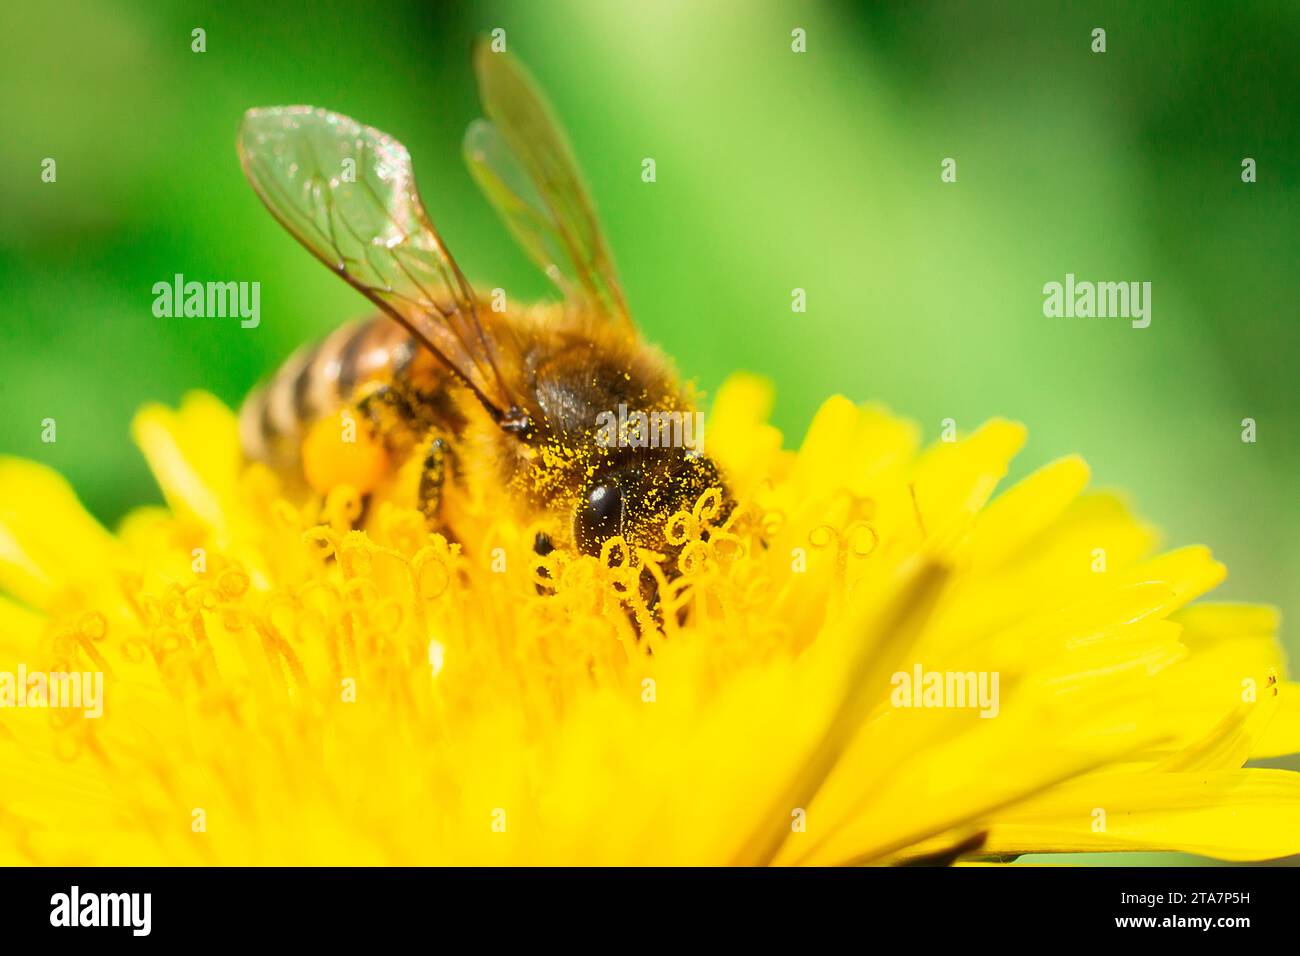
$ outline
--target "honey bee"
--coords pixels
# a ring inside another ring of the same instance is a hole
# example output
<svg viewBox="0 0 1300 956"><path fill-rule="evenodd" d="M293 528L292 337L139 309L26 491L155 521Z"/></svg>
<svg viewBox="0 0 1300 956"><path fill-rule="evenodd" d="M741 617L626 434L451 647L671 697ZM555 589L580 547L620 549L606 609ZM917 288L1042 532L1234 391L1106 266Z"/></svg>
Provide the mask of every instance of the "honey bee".
<svg viewBox="0 0 1300 956"><path fill-rule="evenodd" d="M431 529L456 537L445 508L449 489L473 496L500 489L526 527L538 527L532 547L540 555L562 547L597 556L612 537L672 557L664 525L677 510L690 511L707 492L715 491L720 520L734 508L716 464L696 449L643 430L647 420L664 425L672 414L694 414L695 399L662 353L644 341L632 321L592 204L567 141L550 108L518 61L479 42L473 58L486 118L471 123L464 140L464 155L474 178L522 247L563 295L560 303L505 308L472 289L425 212L406 149L396 139L339 114L303 105L249 110L241 123L237 148L246 177L272 214L309 251L378 307L381 315L340 329L296 354L245 401L239 417L244 454L321 493L344 480L365 496L392 484L405 468L419 469L414 496ZM623 407L641 413L615 436L599 422ZM369 444L341 437L352 414L374 440Z"/></svg>

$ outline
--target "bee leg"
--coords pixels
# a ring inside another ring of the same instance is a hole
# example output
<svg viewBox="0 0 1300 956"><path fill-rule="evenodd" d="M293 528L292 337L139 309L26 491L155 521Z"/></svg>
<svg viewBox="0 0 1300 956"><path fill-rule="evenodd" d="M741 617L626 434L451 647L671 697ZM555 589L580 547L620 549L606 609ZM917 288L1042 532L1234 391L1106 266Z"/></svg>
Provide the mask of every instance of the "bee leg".
<svg viewBox="0 0 1300 956"><path fill-rule="evenodd" d="M428 443L422 465L418 491L418 500L419 508L431 528L437 525L445 475L448 450L447 441L435 431Z"/></svg>
<svg viewBox="0 0 1300 956"><path fill-rule="evenodd" d="M549 535L542 531L537 531L534 538L533 549L534 553L540 557L545 557L554 551L555 547ZM549 570L540 563L535 569L536 575L547 580L551 577ZM545 595L548 589L540 583L534 583L535 591L540 595Z"/></svg>
<svg viewBox="0 0 1300 956"><path fill-rule="evenodd" d="M400 445L401 439L409 435L413 424L419 421L418 405L404 390L387 383L375 382L368 386L353 402L357 412L369 421L377 433L389 446Z"/></svg>

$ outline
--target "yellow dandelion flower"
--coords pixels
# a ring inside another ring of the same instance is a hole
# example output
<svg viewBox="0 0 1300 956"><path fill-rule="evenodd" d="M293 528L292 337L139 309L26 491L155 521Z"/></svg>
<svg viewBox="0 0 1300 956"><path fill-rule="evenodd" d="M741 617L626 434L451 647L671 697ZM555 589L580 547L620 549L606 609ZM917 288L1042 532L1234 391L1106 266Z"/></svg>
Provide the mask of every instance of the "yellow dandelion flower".
<svg viewBox="0 0 1300 956"><path fill-rule="evenodd" d="M875 407L828 400L797 452L765 421L771 398L765 384L739 376L718 394L711 417L711 453L728 475L740 506L723 523L710 495L673 519L668 534L682 544L680 577L670 580L651 556L608 546L602 559L552 553L539 574L528 534L484 502L460 518L456 543L428 532L418 514L394 501L373 503L359 531L357 495L340 486L323 502L286 501L269 472L241 462L233 414L213 398L195 393L177 410L145 408L133 429L168 503L132 513L112 535L87 515L66 483L42 465L9 459L0 467L0 670L61 675L45 688L51 704L74 674L103 674L100 717L0 693L0 861L74 864L850 864L1084 850L1180 850L1238 861L1300 853L1300 774L1243 767L1247 760L1300 751L1300 687L1288 680L1269 608L1192 603L1225 575L1204 547L1153 554L1154 536L1115 496L1086 492L1087 468L1077 457L1054 462L994 498L1025 431L1006 420L919 452L916 428ZM659 576L663 605L657 614L640 604L640 576Z"/></svg>

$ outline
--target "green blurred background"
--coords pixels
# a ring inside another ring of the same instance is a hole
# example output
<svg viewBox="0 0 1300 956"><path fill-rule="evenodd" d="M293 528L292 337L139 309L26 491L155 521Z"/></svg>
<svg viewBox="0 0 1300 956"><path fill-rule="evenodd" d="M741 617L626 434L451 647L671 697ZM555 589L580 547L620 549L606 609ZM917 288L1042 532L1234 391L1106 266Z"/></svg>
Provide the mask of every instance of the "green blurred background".
<svg viewBox="0 0 1300 956"><path fill-rule="evenodd" d="M365 302L306 255L261 208L237 167L233 132L246 107L302 102L331 107L398 135L412 150L427 204L467 274L525 297L547 291L478 194L460 160L460 135L478 111L469 60L471 37L499 26L552 95L586 170L639 322L708 391L739 367L769 375L779 387L778 422L795 442L820 401L833 392L881 400L921 422L931 439L948 416L966 430L992 414L1022 419L1032 434L1017 475L1071 450L1087 456L1099 484L1123 487L1172 544L1209 542L1232 573L1220 596L1281 604L1288 647L1300 650L1297 386L1300 223L1300 6L1293 2L1090 4L624 2L293 4L54 1L0 12L0 289L0 450L46 461L71 477L92 510L108 522L157 494L127 433L133 409L202 386L232 404L297 344L367 310ZM244 331L234 319L155 319L150 286L179 272L189 279L262 282L262 326ZM1084 279L1152 281L1153 323L1042 317L1042 286L1069 271ZM40 419L58 420L58 444L40 443ZM957 158L958 183L940 183L941 158ZM807 289L808 313L790 313L791 288ZM1258 183L1241 183L1242 157L1258 161ZM58 183L40 182L42 158L57 159ZM792 28L807 30L807 54L790 52ZM1090 52L1092 28L1107 29L1107 53ZM1241 442L1242 418L1258 421L1258 443ZM641 182L642 158L656 159L658 182ZM193 28L206 29L207 52L190 52Z"/></svg>

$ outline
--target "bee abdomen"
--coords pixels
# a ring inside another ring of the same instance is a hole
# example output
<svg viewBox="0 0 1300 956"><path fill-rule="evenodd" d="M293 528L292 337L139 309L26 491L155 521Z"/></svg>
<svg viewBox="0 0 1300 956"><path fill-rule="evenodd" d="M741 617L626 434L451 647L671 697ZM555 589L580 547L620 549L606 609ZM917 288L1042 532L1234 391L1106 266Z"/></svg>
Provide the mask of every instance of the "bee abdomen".
<svg viewBox="0 0 1300 956"><path fill-rule="evenodd" d="M246 457L282 467L298 461L302 435L309 424L341 408L360 384L399 367L411 353L409 335L388 318L379 315L369 320L345 324L320 341L297 350L268 381L255 389L245 400L240 411L240 439Z"/></svg>

